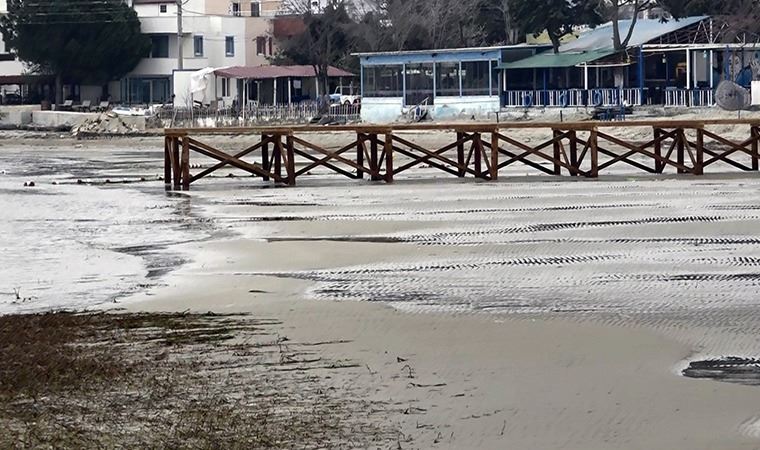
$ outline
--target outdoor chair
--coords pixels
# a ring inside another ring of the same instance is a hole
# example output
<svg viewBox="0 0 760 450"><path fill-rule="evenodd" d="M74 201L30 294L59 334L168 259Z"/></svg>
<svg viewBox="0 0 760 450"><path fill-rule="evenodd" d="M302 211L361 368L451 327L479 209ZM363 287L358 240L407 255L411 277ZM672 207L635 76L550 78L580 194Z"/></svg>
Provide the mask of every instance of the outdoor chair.
<svg viewBox="0 0 760 450"><path fill-rule="evenodd" d="M96 109L96 111L100 112L104 112L110 109L110 102L106 100L100 102Z"/></svg>
<svg viewBox="0 0 760 450"><path fill-rule="evenodd" d="M71 111L73 107L73 100L65 100L63 104L61 106L60 104L58 109L59 109L62 111Z"/></svg>
<svg viewBox="0 0 760 450"><path fill-rule="evenodd" d="M73 107L74 110L80 112L89 112L91 109L91 101L89 100L85 100L79 105L77 105Z"/></svg>

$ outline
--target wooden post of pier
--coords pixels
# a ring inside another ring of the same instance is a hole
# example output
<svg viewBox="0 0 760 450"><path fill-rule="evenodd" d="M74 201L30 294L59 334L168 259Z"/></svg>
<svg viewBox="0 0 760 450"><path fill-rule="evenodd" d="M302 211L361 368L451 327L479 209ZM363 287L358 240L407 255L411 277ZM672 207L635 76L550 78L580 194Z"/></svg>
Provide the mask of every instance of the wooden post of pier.
<svg viewBox="0 0 760 450"><path fill-rule="evenodd" d="M561 150L559 137L561 134L560 130L552 129L554 138L553 145L554 172L555 175L561 175L561 167L559 163L561 156Z"/></svg>
<svg viewBox="0 0 760 450"><path fill-rule="evenodd" d="M680 128L676 134L677 144L677 163L680 165L684 165L685 161L685 141L684 143L685 135ZM686 173L686 171L679 167L676 172L680 174Z"/></svg>
<svg viewBox="0 0 760 450"><path fill-rule="evenodd" d="M280 134L272 134L273 144L273 156L274 172L281 180L282 176L282 166L281 168L282 160L282 140Z"/></svg>
<svg viewBox="0 0 760 450"><path fill-rule="evenodd" d="M287 157L286 162L287 184L290 186L294 186L296 183L295 166L295 159L294 142L292 132L288 132L286 139L286 153Z"/></svg>
<svg viewBox="0 0 760 450"><path fill-rule="evenodd" d="M386 168L385 181L392 184L394 175L393 158L393 152L392 131L385 131L385 140L384 147Z"/></svg>
<svg viewBox="0 0 760 450"><path fill-rule="evenodd" d="M589 149L591 161L591 168L589 176L593 178L597 178L599 173L598 154L598 132L596 127L593 127L590 132L589 139Z"/></svg>
<svg viewBox="0 0 760 450"><path fill-rule="evenodd" d="M703 175L704 171L704 131L703 126L699 126L696 130L697 133L695 154L694 175Z"/></svg>
<svg viewBox="0 0 760 450"><path fill-rule="evenodd" d="M378 174L379 174L380 170L378 162L378 134L370 134L370 167L372 172L371 179L373 181L377 181L381 179Z"/></svg>
<svg viewBox="0 0 760 450"><path fill-rule="evenodd" d="M179 149L180 145L179 138L175 135L172 139L172 161L173 183L173 187L176 191L180 189L181 174L180 167L180 151Z"/></svg>
<svg viewBox="0 0 760 450"><path fill-rule="evenodd" d="M752 125L751 128L751 137L753 138L751 150L751 157L752 159L751 163L751 167L753 171L759 171L760 154L759 150L760 146L759 139L760 141L760 127Z"/></svg>
<svg viewBox="0 0 760 450"><path fill-rule="evenodd" d="M654 145L654 152L658 157L662 158L662 142L660 138L662 134L661 130L658 128L653 128L654 136L655 140ZM664 164L659 159L655 159L654 166L656 173L662 173L664 169Z"/></svg>
<svg viewBox="0 0 760 450"><path fill-rule="evenodd" d="M482 178L482 156L483 148L480 133L473 133L473 144L472 148L474 149L474 169L476 173L476 177Z"/></svg>
<svg viewBox="0 0 760 450"><path fill-rule="evenodd" d="M190 150L189 149L189 136L185 135L182 139L181 169L181 173L182 187L183 190L189 190L190 184L189 157Z"/></svg>
<svg viewBox="0 0 760 450"><path fill-rule="evenodd" d="M172 169L171 154L171 148L172 142L169 136L165 137L164 154L165 159L164 162L164 180L165 186L169 191L171 188Z"/></svg>
<svg viewBox="0 0 760 450"><path fill-rule="evenodd" d="M492 182L498 179L499 150L499 146L498 129L494 129L491 134L491 163L490 168L491 172L490 174Z"/></svg>
<svg viewBox="0 0 760 450"><path fill-rule="evenodd" d="M357 157L356 162L358 166L363 167L364 165L364 150L363 152L365 135L361 133L357 132L356 137L357 135L356 143ZM357 168L356 173L356 179L363 179L364 175L364 171Z"/></svg>
<svg viewBox="0 0 760 450"><path fill-rule="evenodd" d="M270 172L271 168L270 169L269 150L269 137L265 134L261 134L261 141L262 145L261 149L262 155L262 168L268 173ZM264 181L269 181L270 177L267 175L265 175L262 177Z"/></svg>
<svg viewBox="0 0 760 450"><path fill-rule="evenodd" d="M458 170L458 177L464 177L466 173L464 169L465 161L464 147L464 143L460 142L464 137L464 133L458 132L456 133L457 143L457 162L460 167Z"/></svg>
<svg viewBox="0 0 760 450"><path fill-rule="evenodd" d="M580 168L578 162L578 155L576 135L576 130L572 130L569 136L570 140L570 164L575 170L571 171L571 176L577 176Z"/></svg>

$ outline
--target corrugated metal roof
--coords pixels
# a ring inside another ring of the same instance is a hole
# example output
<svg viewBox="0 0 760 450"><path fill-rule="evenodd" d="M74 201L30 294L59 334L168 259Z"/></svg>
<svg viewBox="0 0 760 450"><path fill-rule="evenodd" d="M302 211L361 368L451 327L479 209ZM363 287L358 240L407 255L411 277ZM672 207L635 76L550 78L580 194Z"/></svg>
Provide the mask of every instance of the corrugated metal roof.
<svg viewBox="0 0 760 450"><path fill-rule="evenodd" d="M636 24L628 46L637 47L670 33L695 24L708 18L706 15L662 22L656 19L639 19ZM612 40L613 32L612 22L610 22L599 26L580 35L578 39L564 44L559 49L560 53L571 51L578 52L614 48ZM618 27L622 39L626 36L631 25L632 20L621 20Z"/></svg>
<svg viewBox="0 0 760 450"><path fill-rule="evenodd" d="M298 78L315 77L316 75L313 66L303 65L280 66L270 65L264 65L262 66L236 66L215 70L214 74L219 77L239 79L267 79L291 77ZM328 77L351 77L356 75L335 67L329 66L328 71Z"/></svg>
<svg viewBox="0 0 760 450"><path fill-rule="evenodd" d="M516 62L501 64L498 68L507 69L520 69L570 67L594 61L617 53L612 42L613 30L611 22L599 26L580 35L577 40L571 41L560 46L559 53L548 52L539 54ZM708 18L707 16L697 16L663 22L651 19L642 19L638 20L629 43L629 47L637 47L665 35L700 22ZM621 36L625 36L631 24L631 20L620 20L619 25Z"/></svg>
<svg viewBox="0 0 760 450"><path fill-rule="evenodd" d="M513 49L540 48L546 48L547 44L524 44L507 45L484 47L455 48L418 50L398 51L374 52L368 52L352 53L352 56L364 57L367 56L398 56L424 54L445 53L461 53L484 52L500 50Z"/></svg>
<svg viewBox="0 0 760 450"><path fill-rule="evenodd" d="M522 69L545 68L556 68L571 67L585 63L591 62L611 55L617 52L610 50L595 50L597 51L579 52L569 52L556 54L552 52L541 53L534 56L510 63L503 63L497 67L501 69Z"/></svg>

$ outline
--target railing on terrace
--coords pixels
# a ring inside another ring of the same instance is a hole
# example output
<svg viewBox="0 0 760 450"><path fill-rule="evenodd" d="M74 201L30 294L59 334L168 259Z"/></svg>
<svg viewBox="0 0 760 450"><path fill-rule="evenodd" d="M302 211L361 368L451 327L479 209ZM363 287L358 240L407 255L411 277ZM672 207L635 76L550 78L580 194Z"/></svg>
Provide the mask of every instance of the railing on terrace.
<svg viewBox="0 0 760 450"><path fill-rule="evenodd" d="M681 89L665 89L665 106L670 107L708 106L715 106L713 89L695 89L691 90Z"/></svg>
<svg viewBox="0 0 760 450"><path fill-rule="evenodd" d="M585 107L602 106L606 107L622 105L639 106L643 104L642 91L638 88L628 88L622 89L608 88L586 90L580 89L546 90L524 90L504 91L503 96L503 103L505 107Z"/></svg>
<svg viewBox="0 0 760 450"><path fill-rule="evenodd" d="M217 109L209 107L180 108L164 107L157 110L157 114L164 127L239 127L265 125L294 124L300 124L307 123L318 117L327 122L347 123L360 120L360 104L345 105L339 104L331 105L327 114L320 116L319 105L315 102L303 102L298 104L282 105L267 105L249 104L247 108L221 108Z"/></svg>

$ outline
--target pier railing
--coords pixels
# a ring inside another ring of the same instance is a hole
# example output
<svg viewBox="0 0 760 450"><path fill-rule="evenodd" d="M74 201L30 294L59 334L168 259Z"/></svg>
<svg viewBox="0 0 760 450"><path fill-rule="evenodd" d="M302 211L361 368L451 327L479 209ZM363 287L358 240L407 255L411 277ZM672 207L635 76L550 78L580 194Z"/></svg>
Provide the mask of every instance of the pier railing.
<svg viewBox="0 0 760 450"><path fill-rule="evenodd" d="M458 177L471 177L486 180L497 180L503 168L519 164L544 174L578 176L595 178L612 166L626 165L647 173L662 174L668 169L683 174L702 175L707 167L720 163L726 168L757 172L760 159L760 119L740 120L591 122L557 123L522 122L491 124L412 124L389 126L309 126L212 129L194 128L165 129L165 182L168 188L189 189L190 185L224 167L231 166L267 181L295 186L297 179L320 167L349 178L390 182L412 168L424 166ZM229 134L254 135L257 142L232 154L210 144L207 135ZM440 132L449 139L445 145L432 147L409 132ZM190 173L190 154L199 154L218 162L194 174ZM327 147L316 133L326 132L345 137L345 144L336 149ZM737 141L721 136L719 130L725 130L727 125L746 128L746 137ZM647 129L649 137L634 140L619 132L631 128ZM531 139L524 138L526 129L535 130ZM542 132L545 138L536 140L535 135Z"/></svg>

